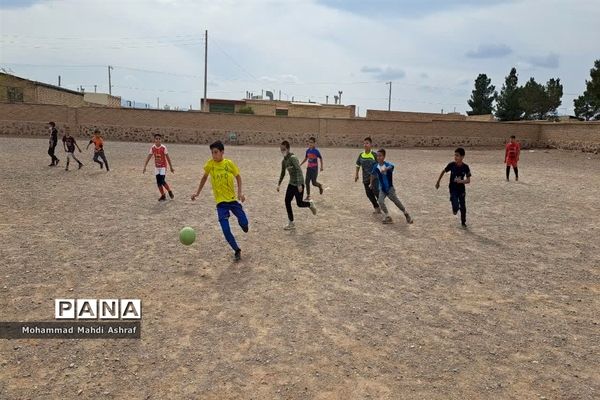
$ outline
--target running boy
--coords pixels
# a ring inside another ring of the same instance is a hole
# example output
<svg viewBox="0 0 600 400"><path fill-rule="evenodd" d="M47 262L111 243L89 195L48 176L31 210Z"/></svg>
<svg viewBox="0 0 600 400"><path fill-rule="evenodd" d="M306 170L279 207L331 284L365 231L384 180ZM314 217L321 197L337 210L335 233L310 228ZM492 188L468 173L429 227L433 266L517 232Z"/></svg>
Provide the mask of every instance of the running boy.
<svg viewBox="0 0 600 400"><path fill-rule="evenodd" d="M393 222L392 218L388 214L388 210L385 204L385 197L389 198L403 213L408 224L412 224L414 222L397 196L395 190L392 177L394 169L394 164L385 161L386 153L385 149L381 149L377 151L377 163L373 166L370 179L371 183L371 187L373 187L376 178L379 182L380 191L379 189L378 203L380 208L384 215L383 224L389 224Z"/></svg>
<svg viewBox="0 0 600 400"><path fill-rule="evenodd" d="M516 136L512 135L509 141L506 145L505 152L506 176L506 180L509 181L510 169L512 165L514 172L515 176L515 180L518 181L518 163L520 155L520 144L516 140Z"/></svg>
<svg viewBox="0 0 600 400"><path fill-rule="evenodd" d="M172 173L174 173L171 160L165 145L161 144L161 140L162 136L159 134L154 134L154 144L150 149L144 164L143 173L145 173L148 162L154 155L155 165L155 172L157 185L161 195L158 201L166 201L166 196L163 189L166 189L171 199L173 199L174 195L166 181L166 174L167 162Z"/></svg>
<svg viewBox="0 0 600 400"><path fill-rule="evenodd" d="M456 148L454 156L454 162L450 162L441 173L435 185L436 189L439 189L441 179L446 172L450 172L449 190L450 194L450 199L452 206L452 210L455 216L460 209L461 217L461 223L463 227L467 227L466 222L466 192L465 185L470 183L471 178L471 174L469 166L463 162L465 151L463 148Z"/></svg>
<svg viewBox="0 0 600 400"><path fill-rule="evenodd" d="M56 166L60 161L55 155L55 149L57 145L58 141L58 131L54 122L49 122L48 125L50 135L49 139L49 143L48 154L51 158L51 163L47 166Z"/></svg>
<svg viewBox="0 0 600 400"><path fill-rule="evenodd" d="M65 134L62 139L64 149L66 153L67 157L65 171L68 171L69 167L70 159L73 158L78 164L78 170L84 165L74 156L75 148L77 148L81 154L81 150L76 142L75 138L70 135L70 128L65 126Z"/></svg>
<svg viewBox="0 0 600 400"><path fill-rule="evenodd" d="M359 178L359 171L362 167L362 179L366 195L374 207L374 214L380 214L381 210L378 203L379 189L379 184L378 179L371 183L371 174L373 170L373 166L377 164L376 153L372 151L372 141L370 137L366 137L363 142L364 150L358 157L356 163L355 182L357 182Z"/></svg>
<svg viewBox="0 0 600 400"><path fill-rule="evenodd" d="M323 195L323 187L321 183L317 182L317 178L319 170L319 159L321 163L320 171L323 172L323 159L319 151L315 146L316 141L315 137L309 137L309 147L306 151L305 158L300 164L301 165L308 161L307 165L305 185L306 189L307 201L311 200L310 191L310 184L319 188L319 193Z"/></svg>
<svg viewBox="0 0 600 400"><path fill-rule="evenodd" d="M192 201L198 197L210 175L211 181L212 189L216 204L218 219L224 235L227 241L234 251L234 259L238 262L241 258L241 251L231 231L229 222L230 212L237 218L239 224L243 231L247 233L249 229L249 222L241 204L237 201L245 202L245 197L242 191L242 179L238 168L234 162L228 159L224 158L224 144L220 141L216 141L209 146L212 154L212 159L208 160L204 166L204 174L201 179L198 189L191 197ZM234 177L237 183L237 198L234 188Z"/></svg>
<svg viewBox="0 0 600 400"><path fill-rule="evenodd" d="M318 211L312 201L302 201L302 194L304 187L304 181L301 167L297 158L294 154L290 152L290 145L288 141L283 141L280 146L280 150L283 157L279 182L277 188L277 192L279 192L281 184L285 176L286 170L289 172L290 178L285 197L285 203L289 221L287 226L284 227L284 230L291 230L295 229L294 218L291 203L294 198L296 199L297 206L301 208L309 208L315 216Z"/></svg>
<svg viewBox="0 0 600 400"><path fill-rule="evenodd" d="M103 140L100 134L99 129L95 129L94 134L88 144L86 150L88 149L91 144L94 144L94 154L93 161L99 164L102 170L104 165L106 166L106 171L108 172L110 171L109 167L103 148ZM100 157L104 162L98 161Z"/></svg>

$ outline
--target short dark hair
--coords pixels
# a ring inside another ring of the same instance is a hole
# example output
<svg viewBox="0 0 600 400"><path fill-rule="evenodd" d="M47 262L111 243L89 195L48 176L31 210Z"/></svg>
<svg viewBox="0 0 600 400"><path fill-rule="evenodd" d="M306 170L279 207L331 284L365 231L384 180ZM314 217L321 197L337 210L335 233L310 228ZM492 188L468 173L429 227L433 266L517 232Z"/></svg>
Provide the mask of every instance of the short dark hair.
<svg viewBox="0 0 600 400"><path fill-rule="evenodd" d="M516 139L516 136L515 135L511 135L510 138L512 139Z"/></svg>
<svg viewBox="0 0 600 400"><path fill-rule="evenodd" d="M49 125L53 127L57 126L56 125L55 122L51 122L53 121L49 122Z"/></svg>
<svg viewBox="0 0 600 400"><path fill-rule="evenodd" d="M371 137L365 137L363 141L369 141L367 142L372 143L372 141Z"/></svg>
<svg viewBox="0 0 600 400"><path fill-rule="evenodd" d="M290 143L286 140L285 140L281 142L281 145L285 147L288 151L290 148Z"/></svg>
<svg viewBox="0 0 600 400"><path fill-rule="evenodd" d="M456 149L455 152L456 153L463 157L465 156L465 150L462 148L460 147Z"/></svg>
<svg viewBox="0 0 600 400"><path fill-rule="evenodd" d="M156 133L155 135L154 133L154 138L158 137L161 138L162 138L162 135L158 133Z"/></svg>
<svg viewBox="0 0 600 400"><path fill-rule="evenodd" d="M97 127L96 129L94 129L93 133L100 133L100 131Z"/></svg>
<svg viewBox="0 0 600 400"><path fill-rule="evenodd" d="M210 150L214 149L218 149L220 151L224 151L224 144L219 140L218 140L208 146Z"/></svg>
<svg viewBox="0 0 600 400"><path fill-rule="evenodd" d="M382 148L378 150L377 153L381 153L385 158L386 154L386 150Z"/></svg>
<svg viewBox="0 0 600 400"><path fill-rule="evenodd" d="M312 135L309 139L309 141L316 142L316 138L313 136Z"/></svg>

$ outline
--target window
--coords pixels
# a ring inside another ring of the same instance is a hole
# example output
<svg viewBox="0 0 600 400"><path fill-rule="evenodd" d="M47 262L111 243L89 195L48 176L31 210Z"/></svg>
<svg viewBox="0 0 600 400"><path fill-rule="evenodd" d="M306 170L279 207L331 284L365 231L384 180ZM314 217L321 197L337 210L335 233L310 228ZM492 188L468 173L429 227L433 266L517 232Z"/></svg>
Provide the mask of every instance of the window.
<svg viewBox="0 0 600 400"><path fill-rule="evenodd" d="M278 116L288 116L288 109L276 109L275 111L275 115Z"/></svg>
<svg viewBox="0 0 600 400"><path fill-rule="evenodd" d="M221 103L210 103L209 106L209 112L222 113L234 113L235 111L235 105L233 104Z"/></svg>
<svg viewBox="0 0 600 400"><path fill-rule="evenodd" d="M22 102L24 101L23 96L23 88L15 87L8 87L7 90L7 98L9 103L13 103Z"/></svg>

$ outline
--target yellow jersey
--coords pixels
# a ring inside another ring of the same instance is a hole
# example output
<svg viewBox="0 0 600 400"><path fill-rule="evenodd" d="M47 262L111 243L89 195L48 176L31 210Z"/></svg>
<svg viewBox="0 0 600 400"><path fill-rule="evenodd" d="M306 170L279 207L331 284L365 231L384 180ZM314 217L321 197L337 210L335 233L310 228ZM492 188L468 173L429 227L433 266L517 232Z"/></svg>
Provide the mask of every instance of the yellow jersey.
<svg viewBox="0 0 600 400"><path fill-rule="evenodd" d="M239 169L233 161L224 158L221 162L217 162L211 159L204 164L204 172L210 176L213 194L216 202L218 204L222 202L231 202L237 200L234 184L234 177L239 176Z"/></svg>

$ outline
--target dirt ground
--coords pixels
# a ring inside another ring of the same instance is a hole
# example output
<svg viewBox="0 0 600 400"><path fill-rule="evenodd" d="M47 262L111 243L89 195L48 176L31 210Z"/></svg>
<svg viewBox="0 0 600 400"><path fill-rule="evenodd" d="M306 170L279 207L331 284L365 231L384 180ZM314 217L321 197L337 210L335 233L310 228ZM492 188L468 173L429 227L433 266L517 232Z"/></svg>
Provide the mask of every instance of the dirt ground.
<svg viewBox="0 0 600 400"><path fill-rule="evenodd" d="M316 199L319 215L295 207L297 231L283 232L286 217L282 194L275 191L281 160L278 148L226 147L226 155L240 166L251 229L247 235L231 224L243 251L243 261L236 264L220 230L210 189L194 203L189 198L200 178L203 163L211 156L207 146L167 144L176 172L166 175L176 199L159 204L153 173L142 174L142 165L150 144L106 142L106 153L112 169L108 174L91 162L92 150L83 155L84 169L65 172L63 150L59 167L48 167L47 140L0 137L0 320L53 321L55 298L141 298L143 303L142 340L0 340L0 399L114 398L121 399L592 399L600 396L600 156L556 150L524 151L520 165L521 182L504 181L503 150L468 150L465 159L474 174L467 195L469 229L462 229L448 202L447 176L438 192L433 186L441 169L452 159L453 149L391 149L387 159L396 164L395 187L416 223L407 226L398 210L390 205L395 224L385 226L374 216L361 184L353 180L358 149L322 148L326 168L319 178L328 189ZM187 225L195 227L199 239L189 248L178 243L178 230Z"/></svg>

